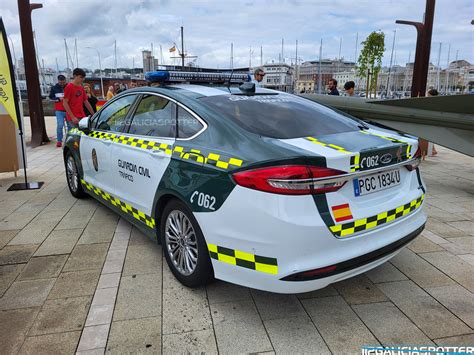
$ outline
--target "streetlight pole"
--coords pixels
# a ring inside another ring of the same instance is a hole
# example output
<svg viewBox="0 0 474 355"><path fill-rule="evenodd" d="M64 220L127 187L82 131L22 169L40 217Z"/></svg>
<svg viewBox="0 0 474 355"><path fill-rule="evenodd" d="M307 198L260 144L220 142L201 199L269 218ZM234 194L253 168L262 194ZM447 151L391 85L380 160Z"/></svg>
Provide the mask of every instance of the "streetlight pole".
<svg viewBox="0 0 474 355"><path fill-rule="evenodd" d="M417 31L417 40L413 76L411 92L411 97L425 96L427 78L428 74L431 45L433 21L434 17L435 4L435 0L426 0L425 14L423 23L403 20L397 20L396 23L401 24L411 25L415 27Z"/></svg>
<svg viewBox="0 0 474 355"><path fill-rule="evenodd" d="M31 15L33 10L42 8L42 4L34 3L30 4L30 0L18 0L18 8L23 54L26 80L27 84L28 102L31 125L31 143L32 147L36 147L42 144L50 141L46 131L42 101L40 91L40 86L37 62L36 61L36 54L32 26Z"/></svg>
<svg viewBox="0 0 474 355"><path fill-rule="evenodd" d="M100 76L101 86L101 90L102 98L105 98L104 93L103 79L101 63L101 58L100 53L98 49L94 47L85 47L91 49L92 49L96 51L98 55L99 65Z"/></svg>

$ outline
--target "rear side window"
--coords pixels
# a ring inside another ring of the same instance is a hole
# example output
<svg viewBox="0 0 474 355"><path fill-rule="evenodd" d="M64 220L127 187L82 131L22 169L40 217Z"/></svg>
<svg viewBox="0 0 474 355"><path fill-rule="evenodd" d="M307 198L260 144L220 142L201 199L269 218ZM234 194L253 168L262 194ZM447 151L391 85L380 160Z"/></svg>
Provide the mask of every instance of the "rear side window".
<svg viewBox="0 0 474 355"><path fill-rule="evenodd" d="M204 97L200 99L216 112L230 118L246 130L259 135L281 139L285 139L324 135L359 130L357 122L326 107L305 99L293 95L283 94L276 95L256 95L252 96L234 95L225 95Z"/></svg>
<svg viewBox="0 0 474 355"><path fill-rule="evenodd" d="M110 103L109 105L100 111L100 116L99 116L96 128L104 131L121 132L126 123L125 119L129 110L135 99L137 95L127 95Z"/></svg>
<svg viewBox="0 0 474 355"><path fill-rule="evenodd" d="M174 103L160 96L152 95L145 95L141 100L136 110L129 128L129 134L159 137L170 137L174 138L176 130L175 105Z"/></svg>
<svg viewBox="0 0 474 355"><path fill-rule="evenodd" d="M178 106L178 138L188 138L193 136L203 129L203 124L187 111L181 107Z"/></svg>

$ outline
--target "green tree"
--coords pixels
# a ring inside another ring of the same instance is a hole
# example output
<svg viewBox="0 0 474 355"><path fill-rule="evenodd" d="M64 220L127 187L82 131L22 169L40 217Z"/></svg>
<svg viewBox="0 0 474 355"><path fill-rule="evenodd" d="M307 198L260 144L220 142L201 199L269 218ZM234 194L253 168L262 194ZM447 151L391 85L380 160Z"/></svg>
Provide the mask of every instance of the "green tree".
<svg viewBox="0 0 474 355"><path fill-rule="evenodd" d="M473 90L474 88L474 81L469 81L468 85L469 91Z"/></svg>
<svg viewBox="0 0 474 355"><path fill-rule="evenodd" d="M366 92L376 91L377 80L381 67L383 54L385 50L385 43L384 45L385 35L380 29L379 31L374 31L361 43L363 47L359 56L357 66L358 76L362 78L367 78L367 85Z"/></svg>

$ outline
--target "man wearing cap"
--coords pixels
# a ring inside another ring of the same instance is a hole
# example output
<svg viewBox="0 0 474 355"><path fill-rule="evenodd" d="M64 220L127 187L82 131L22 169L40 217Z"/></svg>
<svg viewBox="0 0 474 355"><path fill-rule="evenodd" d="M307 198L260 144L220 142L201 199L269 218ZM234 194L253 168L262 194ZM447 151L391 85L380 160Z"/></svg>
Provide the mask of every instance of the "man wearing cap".
<svg viewBox="0 0 474 355"><path fill-rule="evenodd" d="M61 74L57 76L58 82L51 89L49 97L51 100L55 101L55 112L57 124L57 141L56 146L61 148L62 144L64 123L66 117L66 113L65 109L63 105L64 91L66 84L66 77Z"/></svg>

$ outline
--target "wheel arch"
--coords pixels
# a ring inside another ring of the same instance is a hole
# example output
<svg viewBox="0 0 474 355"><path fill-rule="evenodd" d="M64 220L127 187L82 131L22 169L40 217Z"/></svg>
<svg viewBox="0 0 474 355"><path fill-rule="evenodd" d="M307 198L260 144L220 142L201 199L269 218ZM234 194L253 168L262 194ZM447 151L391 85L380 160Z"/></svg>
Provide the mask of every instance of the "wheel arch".
<svg viewBox="0 0 474 355"><path fill-rule="evenodd" d="M85 176L84 175L84 174L81 157L80 152L78 147L76 150L74 146L73 148L70 144L66 143L63 149L63 157L64 163L66 163L66 159L67 153L71 153L73 157L75 160L78 171L81 177Z"/></svg>
<svg viewBox="0 0 474 355"><path fill-rule="evenodd" d="M69 148L71 147L65 146L63 150L63 158L65 162L67 154L67 153L73 151Z"/></svg>
<svg viewBox="0 0 474 355"><path fill-rule="evenodd" d="M181 201L184 204L189 207L183 197L171 191L166 191L158 197L154 205L153 215L155 219L156 225L157 240L161 245L161 235L160 237L162 215L165 207L170 201L175 200Z"/></svg>

